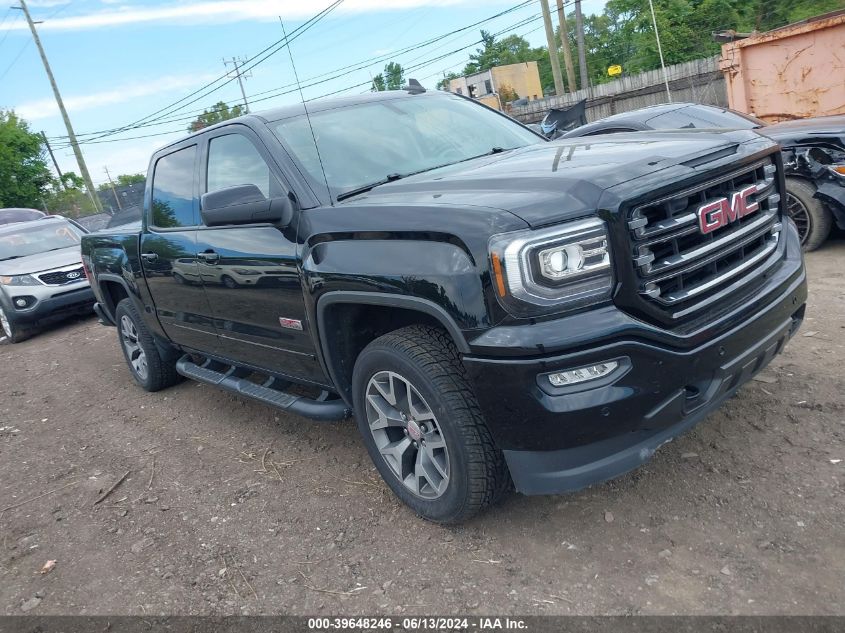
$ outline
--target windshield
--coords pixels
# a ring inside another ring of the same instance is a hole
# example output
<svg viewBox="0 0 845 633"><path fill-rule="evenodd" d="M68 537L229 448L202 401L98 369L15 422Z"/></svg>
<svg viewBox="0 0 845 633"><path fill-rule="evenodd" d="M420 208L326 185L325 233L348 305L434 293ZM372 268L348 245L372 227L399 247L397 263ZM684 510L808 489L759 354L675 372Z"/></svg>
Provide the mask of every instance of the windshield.
<svg viewBox="0 0 845 633"><path fill-rule="evenodd" d="M0 261L17 258L79 245L82 233L75 226L65 221L57 220L46 223L32 224L28 223L19 225L0 231Z"/></svg>
<svg viewBox="0 0 845 633"><path fill-rule="evenodd" d="M6 209L0 209L0 225L12 223L28 221L38 219L45 217L44 213L40 211L32 209L14 208L8 208Z"/></svg>
<svg viewBox="0 0 845 633"><path fill-rule="evenodd" d="M538 136L511 120L463 98L452 95L405 97L360 104L313 113L310 117L329 187L333 197L373 184L459 162L498 151L512 149L542 142ZM274 132L296 157L317 190L326 188L311 132L304 114L273 123Z"/></svg>
<svg viewBox="0 0 845 633"><path fill-rule="evenodd" d="M653 129L674 129L695 128L712 129L717 128L740 129L755 129L765 126L765 122L752 116L731 110L704 106L688 106L662 114L648 120L649 127Z"/></svg>

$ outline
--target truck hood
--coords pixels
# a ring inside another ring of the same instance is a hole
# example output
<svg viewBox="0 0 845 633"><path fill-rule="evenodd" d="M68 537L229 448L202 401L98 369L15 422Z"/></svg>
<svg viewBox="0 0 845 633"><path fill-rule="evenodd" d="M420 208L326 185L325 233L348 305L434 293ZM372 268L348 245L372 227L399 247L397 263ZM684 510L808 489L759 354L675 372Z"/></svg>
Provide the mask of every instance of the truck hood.
<svg viewBox="0 0 845 633"><path fill-rule="evenodd" d="M562 140L539 144L484 157L430 171L380 186L343 204L455 204L497 208L511 212L533 227L548 224L596 212L602 192L616 185L671 167L706 163L709 155L717 157L744 142L761 138L751 131L697 132L685 131L641 132Z"/></svg>
<svg viewBox="0 0 845 633"><path fill-rule="evenodd" d="M81 264L81 252L79 246L72 246L63 249L41 253L15 259L0 261L0 275L17 275L30 274L77 264Z"/></svg>

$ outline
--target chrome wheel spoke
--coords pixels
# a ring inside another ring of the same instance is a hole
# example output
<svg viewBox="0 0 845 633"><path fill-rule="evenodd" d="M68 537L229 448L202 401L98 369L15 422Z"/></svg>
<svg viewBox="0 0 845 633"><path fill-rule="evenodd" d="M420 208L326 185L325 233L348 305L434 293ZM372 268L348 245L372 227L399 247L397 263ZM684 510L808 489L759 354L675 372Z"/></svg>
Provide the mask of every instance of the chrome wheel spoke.
<svg viewBox="0 0 845 633"><path fill-rule="evenodd" d="M450 469L448 449L435 415L420 393L409 380L392 371L381 371L372 376L367 386L365 403L367 423L378 450L388 467L407 490L424 499L433 499L442 495L448 486Z"/></svg>
<svg viewBox="0 0 845 633"><path fill-rule="evenodd" d="M389 427L404 427L405 423L401 416L401 413L392 406L380 395L367 395L368 411L371 408L377 416L375 420L370 419L370 427L372 431L383 429Z"/></svg>
<svg viewBox="0 0 845 633"><path fill-rule="evenodd" d="M138 377L145 381L148 374L148 368L146 355L140 344L137 328L129 317L123 315L120 322L120 337L130 365Z"/></svg>

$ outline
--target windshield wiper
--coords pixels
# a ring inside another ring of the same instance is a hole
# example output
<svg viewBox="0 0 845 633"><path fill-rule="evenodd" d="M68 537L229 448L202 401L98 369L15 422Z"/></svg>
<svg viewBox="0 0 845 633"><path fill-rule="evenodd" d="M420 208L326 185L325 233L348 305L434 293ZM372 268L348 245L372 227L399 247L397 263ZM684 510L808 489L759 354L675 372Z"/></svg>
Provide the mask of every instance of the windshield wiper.
<svg viewBox="0 0 845 633"><path fill-rule="evenodd" d="M487 156L493 155L509 151L516 148L504 148L496 146L492 147L490 151L455 162L438 165L406 174L398 174L400 173L389 174L385 179L344 192L337 195L336 200L341 201L369 191L376 187L393 182L406 177L411 176L456 164Z"/></svg>
<svg viewBox="0 0 845 633"><path fill-rule="evenodd" d="M4 258L0 258L0 261L6 261L15 259L20 258L25 256L18 255L14 255L9 257Z"/></svg>
<svg viewBox="0 0 845 633"><path fill-rule="evenodd" d="M337 195L336 200L339 201L365 193L376 187L396 181L404 177L403 175L396 173L388 175L382 180L353 189L344 192Z"/></svg>

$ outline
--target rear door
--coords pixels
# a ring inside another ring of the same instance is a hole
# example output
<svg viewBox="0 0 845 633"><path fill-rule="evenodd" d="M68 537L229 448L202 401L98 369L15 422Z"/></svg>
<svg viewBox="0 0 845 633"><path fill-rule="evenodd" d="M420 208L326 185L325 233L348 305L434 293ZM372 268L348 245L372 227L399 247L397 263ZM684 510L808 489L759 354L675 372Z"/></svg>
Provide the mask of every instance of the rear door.
<svg viewBox="0 0 845 633"><path fill-rule="evenodd" d="M298 268L295 225L282 228L267 224L200 227L197 248L200 272L220 336L220 351L231 360L261 367L281 374L319 382L326 381L317 361L306 317L304 298ZM268 199L289 195L281 171L258 136L245 125L235 124L209 133L205 146L200 180L203 194L238 185L255 184Z"/></svg>
<svg viewBox="0 0 845 633"><path fill-rule="evenodd" d="M153 167L151 197L146 209L146 226L141 238L141 259L144 272L158 318L166 334L176 343L202 351L216 352L218 341L197 262L197 228L199 221L198 147L195 143L181 146L157 158Z"/></svg>

